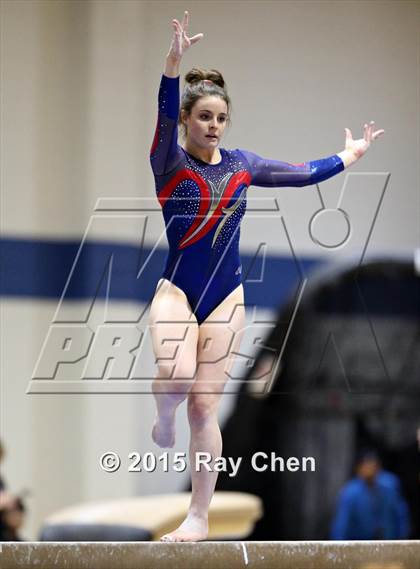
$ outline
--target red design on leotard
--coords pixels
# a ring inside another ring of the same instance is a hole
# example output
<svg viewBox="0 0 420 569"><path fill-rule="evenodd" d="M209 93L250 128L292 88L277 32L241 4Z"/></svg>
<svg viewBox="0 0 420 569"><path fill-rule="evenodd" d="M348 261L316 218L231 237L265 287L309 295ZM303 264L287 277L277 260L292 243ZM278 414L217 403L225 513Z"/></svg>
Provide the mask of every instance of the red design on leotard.
<svg viewBox="0 0 420 569"><path fill-rule="evenodd" d="M222 214L222 208L226 207L236 190L243 184L249 185L251 181L251 177L248 171L240 171L232 175L220 199L214 212L196 235L190 239L189 238L201 223L206 214L209 210L211 202L211 197L209 188L204 179L197 173L188 169L182 169L176 173L172 179L165 185L159 193L158 198L162 208L170 197L176 188L182 181L193 180L198 186L200 193L200 201L199 210L196 218L188 230L179 243L179 248L181 249L189 246L196 242L206 235L213 227Z"/></svg>
<svg viewBox="0 0 420 569"><path fill-rule="evenodd" d="M250 174L246 171L239 171L231 177L221 198L215 210L207 222L197 234L186 244L185 242L197 226L203 220L197 218L181 241L179 248L181 249L194 243L207 234L213 227L221 216L222 208L227 206L235 191L243 184L249 185L251 178Z"/></svg>

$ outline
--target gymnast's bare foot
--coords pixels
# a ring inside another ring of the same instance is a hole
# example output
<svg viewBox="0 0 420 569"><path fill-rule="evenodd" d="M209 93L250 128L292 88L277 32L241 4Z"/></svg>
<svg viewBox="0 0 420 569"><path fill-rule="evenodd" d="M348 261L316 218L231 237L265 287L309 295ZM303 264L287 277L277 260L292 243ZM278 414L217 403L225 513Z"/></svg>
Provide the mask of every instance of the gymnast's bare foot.
<svg viewBox="0 0 420 569"><path fill-rule="evenodd" d="M208 536L208 522L207 518L204 519L200 517L189 514L182 524L174 531L164 535L161 537L161 541L170 542L193 542L206 540Z"/></svg>
<svg viewBox="0 0 420 569"><path fill-rule="evenodd" d="M164 419L156 415L155 422L152 431L152 439L159 447L164 448L172 448L175 443L175 416L170 417Z"/></svg>

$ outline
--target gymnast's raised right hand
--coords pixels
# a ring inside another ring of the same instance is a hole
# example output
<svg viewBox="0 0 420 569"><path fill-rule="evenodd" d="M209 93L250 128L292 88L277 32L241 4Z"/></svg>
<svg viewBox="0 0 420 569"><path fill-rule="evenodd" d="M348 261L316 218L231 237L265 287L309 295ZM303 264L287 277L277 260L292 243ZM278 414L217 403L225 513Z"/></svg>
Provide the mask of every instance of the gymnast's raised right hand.
<svg viewBox="0 0 420 569"><path fill-rule="evenodd" d="M175 61L180 61L185 52L194 44L200 40L203 36L202 32L191 37L188 37L187 33L188 29L189 17L188 11L185 11L182 22L181 24L177 19L172 19L172 26L174 29L174 34L170 48L167 57Z"/></svg>

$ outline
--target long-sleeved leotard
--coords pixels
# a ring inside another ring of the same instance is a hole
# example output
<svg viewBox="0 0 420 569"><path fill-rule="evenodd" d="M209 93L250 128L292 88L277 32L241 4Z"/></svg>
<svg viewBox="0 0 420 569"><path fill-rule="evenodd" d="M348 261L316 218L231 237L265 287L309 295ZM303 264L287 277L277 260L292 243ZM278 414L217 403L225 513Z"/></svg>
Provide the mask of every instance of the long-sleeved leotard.
<svg viewBox="0 0 420 569"><path fill-rule="evenodd" d="M177 142L177 127L179 108L179 78L170 78L163 75L160 83L158 121L150 155L151 164L155 178L157 196L162 207L169 246L169 251L163 276L183 291L200 325L222 301L241 283L241 266L239 250L240 223L245 213L247 188L251 185L266 187L301 186L312 185L331 177L344 169L343 161L337 155L306 163L294 164L264 159L253 153L243 150L227 150L220 147L221 161L216 164L209 164L188 154Z"/></svg>

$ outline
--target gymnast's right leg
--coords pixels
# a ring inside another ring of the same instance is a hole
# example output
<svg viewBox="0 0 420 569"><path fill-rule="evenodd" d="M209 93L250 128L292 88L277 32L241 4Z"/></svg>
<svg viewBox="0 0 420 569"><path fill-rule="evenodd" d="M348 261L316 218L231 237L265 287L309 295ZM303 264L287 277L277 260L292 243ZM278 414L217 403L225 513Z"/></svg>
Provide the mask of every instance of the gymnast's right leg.
<svg viewBox="0 0 420 569"><path fill-rule="evenodd" d="M175 414L178 406L187 396L194 382L196 369L198 334L198 323L189 305L188 300L183 291L165 279L161 279L151 305L149 323L157 368L157 374L153 382L152 389L155 398L157 411L152 433L152 438L157 445L163 448L173 447L175 443Z"/></svg>

